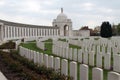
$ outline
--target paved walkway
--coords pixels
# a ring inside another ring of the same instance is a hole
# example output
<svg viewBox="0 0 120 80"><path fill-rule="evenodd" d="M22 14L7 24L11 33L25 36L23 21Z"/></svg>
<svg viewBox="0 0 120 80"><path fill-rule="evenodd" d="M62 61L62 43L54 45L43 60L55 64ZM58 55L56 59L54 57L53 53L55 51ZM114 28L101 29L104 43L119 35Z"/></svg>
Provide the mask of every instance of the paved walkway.
<svg viewBox="0 0 120 80"><path fill-rule="evenodd" d="M0 72L0 80L7 80L7 78L2 74L4 73Z"/></svg>

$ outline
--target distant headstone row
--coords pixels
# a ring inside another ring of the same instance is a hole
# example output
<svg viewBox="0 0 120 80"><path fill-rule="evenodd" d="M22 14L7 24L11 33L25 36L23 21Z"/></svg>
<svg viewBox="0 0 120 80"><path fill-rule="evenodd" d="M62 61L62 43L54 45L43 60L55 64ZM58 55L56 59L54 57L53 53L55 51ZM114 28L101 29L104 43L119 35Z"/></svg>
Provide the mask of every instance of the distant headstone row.
<svg viewBox="0 0 120 80"><path fill-rule="evenodd" d="M107 45L105 46L99 45L98 41L97 43L90 43L88 42L88 44L86 44L87 42L88 41L85 41L85 45L83 45L84 44L84 40L82 44L81 42L82 45L80 46L82 46L81 49L71 48L68 47L69 43L67 42L53 41L53 54L54 54L61 57L72 60L77 61L81 63L82 63L92 66L96 66L100 68L103 68L108 70L112 69L117 72L120 72L120 65L119 63L120 59L120 55L115 52L115 53L113 52L114 48L117 49L119 49L119 45L115 43L118 43L119 41L114 42L113 40L113 44L114 45L108 46L111 45L106 43L112 42L112 40L110 41L111 40L107 40L110 42L105 43L103 42L104 43L100 42L104 45ZM94 48L95 49L88 49L91 47L89 46L86 47L86 45L90 45L92 46L95 45ZM104 39L101 39L102 42ZM105 51L107 48L107 52ZM105 41L107 41L106 38ZM103 51L100 50L102 49ZM114 47L111 47L112 46Z"/></svg>

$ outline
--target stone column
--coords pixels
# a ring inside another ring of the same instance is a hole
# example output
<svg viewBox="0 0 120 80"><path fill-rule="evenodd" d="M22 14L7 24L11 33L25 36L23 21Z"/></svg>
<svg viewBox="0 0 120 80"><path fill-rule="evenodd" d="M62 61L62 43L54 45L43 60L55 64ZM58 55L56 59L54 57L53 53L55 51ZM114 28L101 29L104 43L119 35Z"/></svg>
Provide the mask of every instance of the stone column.
<svg viewBox="0 0 120 80"><path fill-rule="evenodd" d="M30 37L30 28L26 28L28 29L28 33L27 31L28 34L28 37Z"/></svg>
<svg viewBox="0 0 120 80"><path fill-rule="evenodd" d="M49 29L49 36L51 36L51 29Z"/></svg>
<svg viewBox="0 0 120 80"><path fill-rule="evenodd" d="M4 29L5 32L4 37L7 38L7 30L6 26L4 26L5 30Z"/></svg>
<svg viewBox="0 0 120 80"><path fill-rule="evenodd" d="M46 30L46 36L48 36L48 27Z"/></svg>
<svg viewBox="0 0 120 80"><path fill-rule="evenodd" d="M30 38L32 35L32 28L30 28Z"/></svg>
<svg viewBox="0 0 120 80"><path fill-rule="evenodd" d="M43 36L43 29L41 27L40 31L41 29L41 36Z"/></svg>
<svg viewBox="0 0 120 80"><path fill-rule="evenodd" d="M18 27L16 27L16 34L17 32L16 37L18 37Z"/></svg>

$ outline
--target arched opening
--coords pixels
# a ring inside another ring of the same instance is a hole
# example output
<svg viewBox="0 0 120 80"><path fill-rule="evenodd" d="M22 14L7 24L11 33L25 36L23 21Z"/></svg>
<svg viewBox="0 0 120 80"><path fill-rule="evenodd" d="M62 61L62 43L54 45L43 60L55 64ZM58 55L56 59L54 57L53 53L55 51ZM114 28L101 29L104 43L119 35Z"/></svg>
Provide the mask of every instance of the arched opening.
<svg viewBox="0 0 120 80"><path fill-rule="evenodd" d="M69 34L69 27L70 26L66 25L64 27L64 36L68 36Z"/></svg>
<svg viewBox="0 0 120 80"><path fill-rule="evenodd" d="M57 25L54 26L57 27Z"/></svg>

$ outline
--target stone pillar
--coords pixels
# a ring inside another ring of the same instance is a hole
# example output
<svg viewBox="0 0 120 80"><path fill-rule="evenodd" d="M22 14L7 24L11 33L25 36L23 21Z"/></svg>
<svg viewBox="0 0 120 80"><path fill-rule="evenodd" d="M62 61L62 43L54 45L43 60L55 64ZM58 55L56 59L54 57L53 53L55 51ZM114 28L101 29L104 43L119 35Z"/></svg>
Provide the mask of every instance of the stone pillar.
<svg viewBox="0 0 120 80"><path fill-rule="evenodd" d="M18 37L18 27L16 27L16 37Z"/></svg>
<svg viewBox="0 0 120 80"><path fill-rule="evenodd" d="M46 36L48 36L48 28L46 28Z"/></svg>
<svg viewBox="0 0 120 80"><path fill-rule="evenodd" d="M43 36L43 29L41 27L41 36Z"/></svg>
<svg viewBox="0 0 120 80"><path fill-rule="evenodd" d="M37 33L37 37L41 36L40 35L40 29L38 27Z"/></svg>
<svg viewBox="0 0 120 80"><path fill-rule="evenodd" d="M53 29L51 29L51 36L53 36Z"/></svg>
<svg viewBox="0 0 120 80"><path fill-rule="evenodd" d="M32 37L32 28L30 28L30 37Z"/></svg>
<svg viewBox="0 0 120 80"><path fill-rule="evenodd" d="M38 28L35 28L35 35L37 38L38 34Z"/></svg>
<svg viewBox="0 0 120 80"><path fill-rule="evenodd" d="M22 33L21 32L21 26L19 29L19 36L20 38ZM14 31L15 31L15 27L14 26ZM15 32L14 33L14 38L15 36Z"/></svg>
<svg viewBox="0 0 120 80"><path fill-rule="evenodd" d="M50 33L50 29L48 29L48 33L50 37L51 36Z"/></svg>
<svg viewBox="0 0 120 80"><path fill-rule="evenodd" d="M4 24L0 23L0 39L1 41L4 40L4 34L3 30L3 25ZM8 27L6 26L4 26L4 27Z"/></svg>
<svg viewBox="0 0 120 80"><path fill-rule="evenodd" d="M11 38L13 38L12 31L12 26L10 26L10 32Z"/></svg>
<svg viewBox="0 0 120 80"><path fill-rule="evenodd" d="M4 26L5 30L5 32L4 37L7 38L7 30L6 26Z"/></svg>
<svg viewBox="0 0 120 80"><path fill-rule="evenodd" d="M58 36L59 32L57 28L56 31L56 36Z"/></svg>

